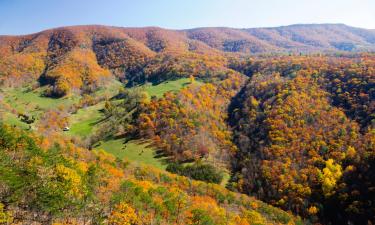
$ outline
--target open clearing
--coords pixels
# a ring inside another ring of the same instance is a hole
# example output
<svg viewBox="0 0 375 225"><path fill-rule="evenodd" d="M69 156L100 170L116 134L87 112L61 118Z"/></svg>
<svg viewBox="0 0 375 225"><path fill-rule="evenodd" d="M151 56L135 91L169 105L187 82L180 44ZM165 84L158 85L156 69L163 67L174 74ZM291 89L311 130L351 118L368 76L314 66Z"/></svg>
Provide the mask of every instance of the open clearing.
<svg viewBox="0 0 375 225"><path fill-rule="evenodd" d="M94 148L97 149L102 149L109 153L110 153L117 157L121 159L126 159L132 162L138 162L142 164L151 165L160 169L164 170L167 166L165 162L167 157L160 157L160 158L156 156L156 150L152 147L151 147L149 142L145 141L146 142L137 141L133 140L126 143L123 137L118 139L114 138L106 141L101 141L99 145Z"/></svg>

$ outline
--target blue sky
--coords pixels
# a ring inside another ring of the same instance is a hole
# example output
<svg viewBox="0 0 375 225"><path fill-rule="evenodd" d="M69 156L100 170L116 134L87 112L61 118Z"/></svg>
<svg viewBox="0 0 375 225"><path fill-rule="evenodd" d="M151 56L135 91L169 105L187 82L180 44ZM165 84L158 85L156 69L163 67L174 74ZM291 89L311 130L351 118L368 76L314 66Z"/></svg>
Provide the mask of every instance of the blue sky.
<svg viewBox="0 0 375 225"><path fill-rule="evenodd" d="M353 26L375 29L375 0L252 0L0 0L0 34L23 34L35 32L50 28L71 25L96 24L131 27L150 26L157 26L167 28L178 29L213 26L222 26L242 28L278 26L300 23L343 23Z"/></svg>

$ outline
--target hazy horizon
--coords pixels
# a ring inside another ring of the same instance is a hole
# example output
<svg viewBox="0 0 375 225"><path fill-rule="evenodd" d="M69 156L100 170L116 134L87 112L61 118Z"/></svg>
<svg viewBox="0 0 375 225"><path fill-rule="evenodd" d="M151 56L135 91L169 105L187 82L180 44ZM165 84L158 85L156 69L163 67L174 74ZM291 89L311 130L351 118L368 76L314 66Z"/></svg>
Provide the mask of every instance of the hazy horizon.
<svg viewBox="0 0 375 225"><path fill-rule="evenodd" d="M349 26L370 29L375 29L375 1L365 0L360 2L353 0L333 1L327 2L323 0L311 1L303 1L291 0L283 1L271 0L260 2L245 0L236 0L232 1L226 0L215 0L181 2L164 0L152 1L141 0L136 2L127 0L108 0L104 3L98 0L89 1L85 0L78 2L67 0L63 2L54 0L49 1L37 0L32 1L10 0L0 0L0 35L18 35L34 33L48 29L65 26L88 25L98 25L122 27L146 27L155 26L168 29L180 30L203 27L257 28L262 27L274 27L301 24L344 24Z"/></svg>
<svg viewBox="0 0 375 225"><path fill-rule="evenodd" d="M240 27L219 26L210 26L212 27L205 26L199 27L185 28L177 29L169 28L158 26L140 26L136 27L132 26L118 26L99 24L83 24L71 25L52 27L37 31L29 33L19 34L0 34L0 36L20 36L38 33L41 32L48 30L66 27L70 27L89 26L101 26L108 27L129 28L142 28L155 27L168 30L172 30L179 31L195 29L206 28L222 28L239 29L243 29L264 28L273 28L282 27L297 26L302 25L300 26L319 25L342 25L352 27L354 27L343 23L298 23L296 24L291 24L276 26L271 26L265 27L267 26L253 27L244 27L238 28ZM358 28L371 30L375 30L375 29L372 29L360 27L356 27L354 28Z"/></svg>

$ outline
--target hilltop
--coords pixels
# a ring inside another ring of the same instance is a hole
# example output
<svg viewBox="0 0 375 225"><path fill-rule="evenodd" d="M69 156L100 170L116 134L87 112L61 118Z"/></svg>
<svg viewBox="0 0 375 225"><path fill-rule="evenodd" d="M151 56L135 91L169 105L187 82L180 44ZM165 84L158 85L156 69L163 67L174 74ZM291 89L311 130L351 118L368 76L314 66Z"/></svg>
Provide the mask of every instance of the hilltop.
<svg viewBox="0 0 375 225"><path fill-rule="evenodd" d="M92 91L110 79L111 73L121 80L127 80L130 85L146 81L159 82L164 79L162 73L171 76L180 77L197 74L202 78L209 79L218 74L228 72L227 66L228 58L235 55L288 53L292 52L297 53L330 52L341 51L346 52L375 51L375 31L351 27L340 24L323 24L321 25L294 25L282 27L241 29L227 28L200 28L185 30L170 30L156 27L134 28L128 28L104 26L77 26L56 28L28 35L16 36L0 36L0 82L10 86L16 86L24 83L38 81L41 85L50 84L51 88L47 94L53 96L63 96L73 91ZM212 74L208 76L201 72L209 67Z"/></svg>

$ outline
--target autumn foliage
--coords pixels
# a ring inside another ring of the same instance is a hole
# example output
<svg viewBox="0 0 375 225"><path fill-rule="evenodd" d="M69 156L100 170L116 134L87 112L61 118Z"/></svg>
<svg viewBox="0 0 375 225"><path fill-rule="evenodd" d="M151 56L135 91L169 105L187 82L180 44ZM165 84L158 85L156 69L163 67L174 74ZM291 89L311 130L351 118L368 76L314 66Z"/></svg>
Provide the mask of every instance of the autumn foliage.
<svg viewBox="0 0 375 225"><path fill-rule="evenodd" d="M354 29L341 25L311 25L309 29L298 25L289 27L264 29L206 28L176 31L159 28L125 28L98 26L84 26L57 28L25 36L0 36L0 87L5 89L26 86L31 90L43 85L41 98L83 97L71 107L59 107L47 110L34 117L13 107L11 102L0 102L4 112L16 115L27 124L28 132L0 125L0 223L85 224L103 223L108 224L246 224L301 223L305 222L284 211L289 211L313 223L332 224L375 224L375 170L375 55L371 53L349 53L371 47L372 31ZM172 163L166 169L179 175L163 172L151 167L136 166L103 151L90 151L79 146L92 147L100 141L112 137L146 140ZM82 141L61 134L61 130L68 125L70 115L85 106L99 106L101 119L95 124L95 132ZM143 85L155 84L181 78L190 78L190 83L180 90L166 93L161 97L150 97ZM122 83L120 91L112 97L105 94L90 95L108 83ZM227 189L217 184L222 181L222 170L231 171ZM250 55L246 53L265 53L261 55ZM254 196L267 203L256 200L248 195Z"/></svg>
<svg viewBox="0 0 375 225"><path fill-rule="evenodd" d="M259 220L266 224L282 224L303 222L290 214L247 196L232 192L219 185L206 183L167 173L151 167L138 167L116 158L103 151L90 151L77 147L67 140L60 138L58 143L51 143L38 136L1 125L0 130L0 222L56 224L94 224L98 222L105 224L200 224L207 221L211 224L236 224L239 220L251 223L252 219L248 213L255 214Z"/></svg>
<svg viewBox="0 0 375 225"><path fill-rule="evenodd" d="M328 221L352 221L359 224L374 220L372 202L368 202L360 197L363 192L367 196L374 196L369 180L373 175L371 159L374 153L373 99L373 58L365 55L359 58L344 57L340 58L328 57L291 57L269 58L243 62L233 67L248 74L252 78L232 103L230 120L234 130L234 142L238 145L237 159L232 163L238 172L236 187L244 192L253 194L270 203L305 216L317 215ZM364 168L362 179L368 181L358 186L354 185L354 173ZM362 158L362 164L357 160ZM358 159L353 161L353 157ZM372 210L367 210L369 206Z"/></svg>
<svg viewBox="0 0 375 225"><path fill-rule="evenodd" d="M238 74L234 74L229 78L222 81L216 85L211 84L197 85L192 84L187 88L182 89L178 94L168 93L162 98L150 100L152 101L144 107L143 111L139 116L138 128L141 136L145 138L152 138L156 144L167 153L173 155L176 161L182 161L206 158L215 162L220 163L227 162L230 155L234 153L236 148L231 141L231 133L226 123L226 113L230 98L238 91L245 78Z"/></svg>

